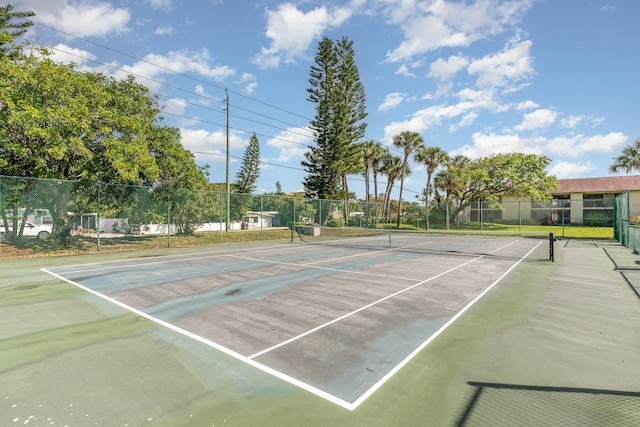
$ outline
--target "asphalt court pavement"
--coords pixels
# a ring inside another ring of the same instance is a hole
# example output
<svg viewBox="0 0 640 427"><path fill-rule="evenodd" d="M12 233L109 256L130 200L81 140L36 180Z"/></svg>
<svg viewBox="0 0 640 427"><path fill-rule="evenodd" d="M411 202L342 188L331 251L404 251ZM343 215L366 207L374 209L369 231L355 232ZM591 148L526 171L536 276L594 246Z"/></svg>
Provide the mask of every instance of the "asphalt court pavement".
<svg viewBox="0 0 640 427"><path fill-rule="evenodd" d="M544 240L511 237L490 239L467 238L457 241L436 239L395 248L366 249L295 244L256 249L151 258L55 268L46 271L112 301L202 340L257 367L344 407L353 410L481 295L486 292L533 250L539 259L546 249ZM430 249L444 251L431 253Z"/></svg>

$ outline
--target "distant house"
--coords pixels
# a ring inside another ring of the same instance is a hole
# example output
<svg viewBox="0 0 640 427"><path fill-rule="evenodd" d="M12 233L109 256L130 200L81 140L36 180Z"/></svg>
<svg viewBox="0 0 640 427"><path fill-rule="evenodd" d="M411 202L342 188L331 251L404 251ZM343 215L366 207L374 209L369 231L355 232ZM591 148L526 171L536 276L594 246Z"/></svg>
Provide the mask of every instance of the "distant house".
<svg viewBox="0 0 640 427"><path fill-rule="evenodd" d="M246 230L276 227L279 226L278 212L274 211L270 211L256 212L250 211L245 214L242 224L242 229Z"/></svg>
<svg viewBox="0 0 640 427"><path fill-rule="evenodd" d="M603 225L612 225L614 198L625 191L630 190L630 215L640 215L640 175L634 176L617 176L590 178L568 179L557 180L559 188L552 192L552 201L545 203L540 203L533 201L529 198L520 198L508 196L502 196L500 206L483 203L473 204L467 212L470 220L476 220L480 217L484 221L488 222L496 220L506 221L527 220L542 224L567 224L582 225L591 221L598 221Z"/></svg>

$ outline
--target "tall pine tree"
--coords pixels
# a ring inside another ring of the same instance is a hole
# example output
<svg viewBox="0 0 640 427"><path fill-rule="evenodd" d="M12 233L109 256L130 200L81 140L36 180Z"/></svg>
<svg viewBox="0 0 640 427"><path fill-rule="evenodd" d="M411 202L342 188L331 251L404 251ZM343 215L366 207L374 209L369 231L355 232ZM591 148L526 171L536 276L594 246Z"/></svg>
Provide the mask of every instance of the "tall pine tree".
<svg viewBox="0 0 640 427"><path fill-rule="evenodd" d="M315 145L310 147L302 164L308 174L303 182L306 190L324 199L343 199L347 201L350 196L347 183L347 175L362 172L362 161L358 142L364 135L367 126L363 121L366 117L364 88L360 80L354 57L353 42L344 38L335 43L325 36L319 44L314 64L310 69L308 100L315 103L316 114L310 125L314 132ZM326 218L325 213L320 213L322 223Z"/></svg>
<svg viewBox="0 0 640 427"><path fill-rule="evenodd" d="M241 167L236 174L235 185L236 192L241 193L250 194L256 189L256 183L260 175L260 150L259 141L255 133L254 133L250 139L247 147L244 153Z"/></svg>

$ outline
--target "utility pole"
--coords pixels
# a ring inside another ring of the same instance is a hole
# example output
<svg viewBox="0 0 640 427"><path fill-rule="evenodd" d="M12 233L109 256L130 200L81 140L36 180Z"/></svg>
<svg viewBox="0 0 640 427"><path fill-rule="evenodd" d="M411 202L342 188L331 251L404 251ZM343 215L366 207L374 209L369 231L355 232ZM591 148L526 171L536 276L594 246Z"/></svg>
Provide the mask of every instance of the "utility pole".
<svg viewBox="0 0 640 427"><path fill-rule="evenodd" d="M230 164L229 129L229 95L227 89L225 89L226 97L226 217L225 230L229 232L230 220L230 183L229 172Z"/></svg>

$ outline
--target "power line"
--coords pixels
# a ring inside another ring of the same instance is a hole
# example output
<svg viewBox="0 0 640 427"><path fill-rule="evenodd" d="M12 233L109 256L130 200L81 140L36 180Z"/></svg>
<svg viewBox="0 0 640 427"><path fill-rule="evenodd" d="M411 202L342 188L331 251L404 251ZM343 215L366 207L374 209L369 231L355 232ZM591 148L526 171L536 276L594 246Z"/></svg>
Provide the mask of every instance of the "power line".
<svg viewBox="0 0 640 427"><path fill-rule="evenodd" d="M226 92L227 89L208 81L193 76L152 62L127 53L63 31L35 21L35 24L64 35L138 61L168 72ZM173 85L114 66L83 56L21 37L19 37L29 42L54 50L122 72L179 91L200 97L204 99L221 103L225 101L214 98ZM310 118L249 96L233 91L227 91L238 96L285 113L310 121ZM283 120L234 105L234 108L281 123L303 129L307 126L298 126ZM301 133L234 114L233 117L306 137L311 137ZM164 114L222 127L223 125L217 123L180 115L175 113L163 112ZM402 152L392 145L385 145L374 139L365 137L387 150L402 154ZM299 145L309 146L303 143L287 140L283 138L260 134L265 137ZM224 112L222 111L182 100L188 105L220 113ZM234 130L245 132L252 132L234 127ZM156 95L165 97L169 99L176 98L154 93ZM408 192L420 193L407 189ZM410 156L414 161L416 157Z"/></svg>

